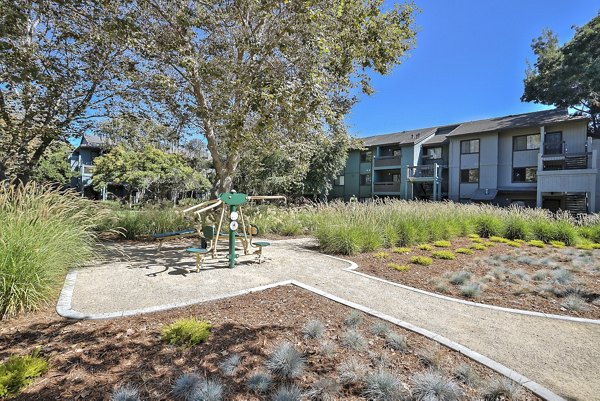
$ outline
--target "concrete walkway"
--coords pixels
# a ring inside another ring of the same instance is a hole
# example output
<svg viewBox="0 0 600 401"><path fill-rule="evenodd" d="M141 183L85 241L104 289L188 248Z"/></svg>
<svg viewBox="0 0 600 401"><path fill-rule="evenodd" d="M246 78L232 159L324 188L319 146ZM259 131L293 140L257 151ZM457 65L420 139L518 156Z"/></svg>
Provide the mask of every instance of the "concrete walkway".
<svg viewBox="0 0 600 401"><path fill-rule="evenodd" d="M235 269L222 268L227 262L210 263L199 273L185 271L194 266L193 258L182 251L186 243L166 244L158 254L155 245L108 244L105 249L106 259L90 268L78 270L68 276L57 310L63 315L82 318L104 318L174 307L241 293L252 288L293 282L375 314L431 337L522 381L526 378L534 382L525 385L550 399L561 399L548 392L544 393L545 387L559 396L573 400L600 400L600 325L587 322L577 322L515 313L456 302L409 289L352 271L349 262L317 253L310 249L310 240L276 241L264 252L273 259L260 265L251 262L253 257L243 257ZM523 376L512 374L509 369Z"/></svg>

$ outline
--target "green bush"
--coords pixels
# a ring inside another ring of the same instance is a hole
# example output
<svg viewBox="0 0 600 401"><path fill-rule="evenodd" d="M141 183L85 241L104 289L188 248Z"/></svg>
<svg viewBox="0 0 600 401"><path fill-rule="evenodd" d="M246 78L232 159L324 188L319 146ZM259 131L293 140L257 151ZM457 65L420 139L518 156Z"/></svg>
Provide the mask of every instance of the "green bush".
<svg viewBox="0 0 600 401"><path fill-rule="evenodd" d="M411 263L412 263L424 266L428 266L432 264L433 262L433 260L431 258L423 256L415 256L411 258Z"/></svg>
<svg viewBox="0 0 600 401"><path fill-rule="evenodd" d="M497 236L501 232L502 224L501 220L497 217L489 214L485 214L478 217L475 221L475 229L477 234L481 237L487 238L493 236Z"/></svg>
<svg viewBox="0 0 600 401"><path fill-rule="evenodd" d="M198 320L194 318L182 318L169 325L165 326L162 330L162 340L170 344L190 347L206 341L210 335L210 331L213 327L207 322L202 320Z"/></svg>
<svg viewBox="0 0 600 401"><path fill-rule="evenodd" d="M456 257L454 253L450 251L444 250L442 251L436 251L432 253L432 257L437 259L454 260Z"/></svg>
<svg viewBox="0 0 600 401"><path fill-rule="evenodd" d="M470 255L474 254L474 251L470 249L466 248L458 248L454 251L457 253L468 255ZM484 248L485 250L485 247Z"/></svg>
<svg viewBox="0 0 600 401"><path fill-rule="evenodd" d="M386 266L388 266L388 268L402 272L410 270L410 266L398 264L399 263L390 263Z"/></svg>
<svg viewBox="0 0 600 401"><path fill-rule="evenodd" d="M526 240L529 236L528 229L528 225L526 221L516 217L514 217L507 220L502 233L503 237L513 240L519 239L522 240Z"/></svg>
<svg viewBox="0 0 600 401"><path fill-rule="evenodd" d="M543 241L537 240L532 240L528 242L528 245L539 248L545 248L545 244Z"/></svg>
<svg viewBox="0 0 600 401"><path fill-rule="evenodd" d="M68 269L82 264L92 259L95 240L93 229L102 213L96 209L92 203L71 192L64 193L48 186L42 186L31 182L25 185L0 185L0 318L22 312L35 310L55 296L62 283Z"/></svg>
<svg viewBox="0 0 600 401"><path fill-rule="evenodd" d="M419 246L418 244L418 249L422 250L429 251L433 250L433 246L432 246L428 244L420 244Z"/></svg>
<svg viewBox="0 0 600 401"><path fill-rule="evenodd" d="M449 241L445 240L439 240L434 242L434 246L439 247L446 247L446 248L451 246L451 243Z"/></svg>
<svg viewBox="0 0 600 401"><path fill-rule="evenodd" d="M43 358L38 356L38 352L36 350L32 355L20 356L10 356L6 363L0 364L0 398L10 396L16 394L31 383L33 379L40 376L46 372L48 368L48 362Z"/></svg>
<svg viewBox="0 0 600 401"><path fill-rule="evenodd" d="M134 210L124 210L112 211L112 213L104 218L98 228L99 231L112 231L120 233L127 239L138 239L151 236L153 234L159 233L172 232L194 227L195 223L185 219L182 213L171 207L166 209Z"/></svg>

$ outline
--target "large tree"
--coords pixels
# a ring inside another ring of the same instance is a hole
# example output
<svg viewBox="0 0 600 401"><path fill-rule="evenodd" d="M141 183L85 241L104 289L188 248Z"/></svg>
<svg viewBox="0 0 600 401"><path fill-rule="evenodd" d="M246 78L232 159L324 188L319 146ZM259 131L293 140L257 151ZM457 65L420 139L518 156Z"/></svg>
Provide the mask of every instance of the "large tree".
<svg viewBox="0 0 600 401"><path fill-rule="evenodd" d="M371 94L369 72L387 74L414 44L413 4L397 4L387 11L383 11L383 0L322 0L300 1L274 0L220 0L209 2L194 0L139 0L131 6L139 18L134 34L140 59L136 67L139 74L136 81L145 87L135 98L146 99L145 110L156 110L158 104L165 114L178 115L180 121L189 121L205 139L212 158L216 174L214 191L230 191L242 155L255 149L260 154L270 151L279 152L312 138L317 143L345 132L344 118L356 100L358 90Z"/></svg>
<svg viewBox="0 0 600 401"><path fill-rule="evenodd" d="M125 81L121 71L129 67L123 45L127 37L127 30L123 28L127 20L120 10L119 5L110 1L78 0L13 0L0 2L0 179L13 178L28 179L35 165L51 143L87 129L94 119L105 116L114 106L116 91Z"/></svg>
<svg viewBox="0 0 600 401"><path fill-rule="evenodd" d="M537 58L535 65L526 72L524 95L520 98L524 101L530 101L562 107L570 107L590 116L591 121L590 131L600 135L600 12L596 17L582 27L575 28L575 34L573 38L561 46L556 35L549 30L545 30L540 37L533 41L532 48Z"/></svg>

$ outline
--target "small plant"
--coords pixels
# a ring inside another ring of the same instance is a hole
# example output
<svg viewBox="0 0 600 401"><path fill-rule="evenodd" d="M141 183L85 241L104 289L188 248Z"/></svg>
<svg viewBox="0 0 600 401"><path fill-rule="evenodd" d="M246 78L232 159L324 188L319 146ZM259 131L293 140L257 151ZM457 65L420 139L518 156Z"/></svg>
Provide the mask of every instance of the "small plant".
<svg viewBox="0 0 600 401"><path fill-rule="evenodd" d="M361 313L359 311L355 310L351 310L346 316L344 320L344 324L349 327L354 328L358 327L362 322L363 321L363 317Z"/></svg>
<svg viewBox="0 0 600 401"><path fill-rule="evenodd" d="M543 270L537 270L533 275L532 273L531 279L534 281L544 281L548 276L549 272L547 270L541 269Z"/></svg>
<svg viewBox="0 0 600 401"><path fill-rule="evenodd" d="M427 244L420 244L419 246L418 244L418 249L426 251L430 251L434 249L433 248L431 245Z"/></svg>
<svg viewBox="0 0 600 401"><path fill-rule="evenodd" d="M521 248L522 246L522 242L516 241L509 241L505 243L505 244L511 247L517 248Z"/></svg>
<svg viewBox="0 0 600 401"><path fill-rule="evenodd" d="M402 272L404 272L410 270L410 266L406 265L402 265L397 263L390 263L386 266L388 266L388 268Z"/></svg>
<svg viewBox="0 0 600 401"><path fill-rule="evenodd" d="M518 279L523 280L527 278L527 275L525 270L521 269L516 269L511 271L511 274L515 277L520 278Z"/></svg>
<svg viewBox="0 0 600 401"><path fill-rule="evenodd" d="M293 384L284 384L278 388L272 399L274 401L302 401L304 396L302 390L297 386Z"/></svg>
<svg viewBox="0 0 600 401"><path fill-rule="evenodd" d="M344 385L355 385L363 382L365 376L368 371L368 367L359 360L355 358L351 358L342 362L339 367L339 378L340 382Z"/></svg>
<svg viewBox="0 0 600 401"><path fill-rule="evenodd" d="M456 401L462 398L463 392L458 384L452 380L444 377L438 372L432 370L414 374L411 379L413 386L413 396L416 401L427 401L431 400L442 401Z"/></svg>
<svg viewBox="0 0 600 401"><path fill-rule="evenodd" d="M594 249L591 244L579 244L575 246L577 247L575 248L582 250L592 250Z"/></svg>
<svg viewBox="0 0 600 401"><path fill-rule="evenodd" d="M307 322L303 327L302 331L304 338L311 339L317 339L321 338L324 333L325 329L324 325L318 320L313 319Z"/></svg>
<svg viewBox="0 0 600 401"><path fill-rule="evenodd" d="M498 378L491 381L486 385L482 392L482 398L486 401L516 401L521 398L522 388L516 383L505 377Z"/></svg>
<svg viewBox="0 0 600 401"><path fill-rule="evenodd" d="M322 356L327 357L332 357L335 353L337 349L336 344L330 341L323 341L320 346L319 351Z"/></svg>
<svg viewBox="0 0 600 401"><path fill-rule="evenodd" d="M371 326L370 331L371 334L377 336L381 337L385 337L391 330L389 324L383 321L378 320Z"/></svg>
<svg viewBox="0 0 600 401"><path fill-rule="evenodd" d="M454 253L450 251L444 250L442 251L436 251L432 253L432 257L437 259L452 260L456 259L456 257Z"/></svg>
<svg viewBox="0 0 600 401"><path fill-rule="evenodd" d="M267 360L266 365L267 369L274 375L284 378L297 378L303 374L305 363L305 357L300 352L296 350L292 344L288 342L284 342L275 348Z"/></svg>
<svg viewBox="0 0 600 401"><path fill-rule="evenodd" d="M442 293L448 293L450 289L449 288L447 284L444 281L440 280L435 280L434 282L435 290Z"/></svg>
<svg viewBox="0 0 600 401"><path fill-rule="evenodd" d="M377 259L388 259L390 255L386 252L382 251L381 252L377 252L373 254L373 257Z"/></svg>
<svg viewBox="0 0 600 401"><path fill-rule="evenodd" d="M572 281L573 281L572 273L567 270L563 268L560 268L556 270L552 273L554 281L555 281L560 284L566 284Z"/></svg>
<svg viewBox="0 0 600 401"><path fill-rule="evenodd" d="M367 340L358 332L356 330L350 329L345 332L342 336L341 340L343 345L348 348L352 349L356 351L360 351L364 350L367 344Z"/></svg>
<svg viewBox="0 0 600 401"><path fill-rule="evenodd" d="M435 346L422 349L417 353L418 358L421 363L426 367L434 368L436 369L442 367L443 357L443 353L441 347L435 344Z"/></svg>
<svg viewBox="0 0 600 401"><path fill-rule="evenodd" d="M471 241L474 243L482 243L486 242L481 238L477 237L475 238L471 238Z"/></svg>
<svg viewBox="0 0 600 401"><path fill-rule="evenodd" d="M208 322L191 318L182 318L167 326L162 329L162 340L173 345L180 345L190 347L206 341L210 335L210 331L212 327Z"/></svg>
<svg viewBox="0 0 600 401"><path fill-rule="evenodd" d="M466 248L458 248L454 251L457 253L461 254L470 255L474 254L474 251L470 249Z"/></svg>
<svg viewBox="0 0 600 401"><path fill-rule="evenodd" d="M391 332L386 335L385 343L385 347L391 349L395 351L406 351L408 348L407 342L405 336L394 332Z"/></svg>
<svg viewBox="0 0 600 401"><path fill-rule="evenodd" d="M435 247L441 247L446 248L451 246L451 244L449 241L445 240L438 240L440 241L435 241L434 244Z"/></svg>
<svg viewBox="0 0 600 401"><path fill-rule="evenodd" d="M183 400L192 400L201 384L203 380L197 374L189 373L184 373L178 377L173 386L173 392L176 397Z"/></svg>
<svg viewBox="0 0 600 401"><path fill-rule="evenodd" d="M334 401L338 400L339 395L341 391L341 386L335 379L331 378L321 378L314 384L308 394L308 398L311 400L320 401Z"/></svg>
<svg viewBox="0 0 600 401"><path fill-rule="evenodd" d="M411 248L403 247L394 247L392 250L393 253L402 254L406 254L410 252L411 250Z"/></svg>
<svg viewBox="0 0 600 401"><path fill-rule="evenodd" d="M480 236L477 234L468 234L467 237L471 239L480 239Z"/></svg>
<svg viewBox="0 0 600 401"><path fill-rule="evenodd" d="M258 372L251 375L246 382L246 385L250 391L259 394L263 394L267 392L270 388L273 380L271 375L267 373L263 372Z"/></svg>
<svg viewBox="0 0 600 401"><path fill-rule="evenodd" d="M433 260L431 258L423 256L415 256L410 259L411 263L420 265L424 266L428 266L432 264L433 262Z"/></svg>
<svg viewBox="0 0 600 401"><path fill-rule="evenodd" d="M464 284L459 288L460 290L461 295L462 295L468 298L474 298L479 297L482 291L480 284L473 282L469 282Z"/></svg>
<svg viewBox="0 0 600 401"><path fill-rule="evenodd" d="M502 237L496 236L491 236L490 238L489 236L489 241L499 243L506 243L510 242L510 240Z"/></svg>
<svg viewBox="0 0 600 401"><path fill-rule="evenodd" d="M369 375L365 378L365 387L362 394L369 400L376 401L390 401L402 399L404 392L402 385L398 377L389 372L383 370Z"/></svg>
<svg viewBox="0 0 600 401"><path fill-rule="evenodd" d="M232 354L226 359L222 363L218 364L221 371L225 376L233 376L235 373L241 362L241 356L236 353Z"/></svg>
<svg viewBox="0 0 600 401"><path fill-rule="evenodd" d="M470 246L470 248L474 250L478 250L482 251L487 249L486 246L487 245L481 244L476 243Z"/></svg>
<svg viewBox="0 0 600 401"><path fill-rule="evenodd" d="M491 215L480 215L475 222L475 226L477 234L484 238L488 238L499 234L502 226L502 222L498 217Z"/></svg>
<svg viewBox="0 0 600 401"><path fill-rule="evenodd" d="M460 272L455 272L450 275L449 281L451 284L458 285L463 284L468 281L471 277L471 273L466 271L458 271Z"/></svg>
<svg viewBox="0 0 600 401"><path fill-rule="evenodd" d="M48 362L43 358L39 356L39 351L35 350L31 355L19 356L12 356L4 363L0 364L0 398L17 394L31 383L36 378L40 376L46 372L48 368Z"/></svg>
<svg viewBox="0 0 600 401"><path fill-rule="evenodd" d="M528 243L528 245L539 248L545 248L546 246L544 242L540 240L530 240Z"/></svg>
<svg viewBox="0 0 600 401"><path fill-rule="evenodd" d="M532 265L536 264L536 260L533 258L529 256L519 256L516 260L517 263L528 265Z"/></svg>
<svg viewBox="0 0 600 401"><path fill-rule="evenodd" d="M111 401L138 401L140 400L139 396L139 392L137 388L127 385L119 388L113 392L111 397Z"/></svg>
<svg viewBox="0 0 600 401"><path fill-rule="evenodd" d="M560 249L565 248L566 244L564 242L555 240L551 240L553 241L550 241L550 245L551 245L555 248Z"/></svg>
<svg viewBox="0 0 600 401"><path fill-rule="evenodd" d="M200 387L198 388L192 401L200 400L205 401L219 401L223 400L224 390L223 386L218 379L207 379L202 381Z"/></svg>
<svg viewBox="0 0 600 401"><path fill-rule="evenodd" d="M587 306L584 298L577 294L571 294L566 296L561 303L561 306L568 310L577 312L586 310Z"/></svg>
<svg viewBox="0 0 600 401"><path fill-rule="evenodd" d="M457 368L454 373L454 377L459 381L467 385L467 386L474 387L478 385L479 379L476 372L472 369L470 365L466 364L460 364Z"/></svg>

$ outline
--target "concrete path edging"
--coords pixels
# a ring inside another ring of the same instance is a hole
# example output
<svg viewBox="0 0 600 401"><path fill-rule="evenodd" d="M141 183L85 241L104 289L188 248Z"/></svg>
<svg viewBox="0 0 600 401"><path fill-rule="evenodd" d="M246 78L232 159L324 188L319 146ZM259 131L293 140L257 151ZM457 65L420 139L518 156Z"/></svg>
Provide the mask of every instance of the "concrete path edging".
<svg viewBox="0 0 600 401"><path fill-rule="evenodd" d="M72 310L71 303L78 270L72 270L66 275L65 283L59 297L56 308L57 313L65 318L76 319L88 319L92 320L117 318L167 310L191 305L219 300L261 291L271 288L288 285L293 285L333 301L361 311L426 337L460 353L477 362L515 381L535 394L548 401L566 401L565 399L557 395L545 387L533 381L513 370L471 349L442 336L430 331L354 302L341 298L295 280L287 280L239 291L208 299L187 301L179 303L165 304L153 307L109 313L85 314ZM352 271L358 267L354 262L331 256L329 256L352 264L346 270L353 273L376 279L375 277ZM380 280L389 284L386 280Z"/></svg>

